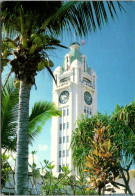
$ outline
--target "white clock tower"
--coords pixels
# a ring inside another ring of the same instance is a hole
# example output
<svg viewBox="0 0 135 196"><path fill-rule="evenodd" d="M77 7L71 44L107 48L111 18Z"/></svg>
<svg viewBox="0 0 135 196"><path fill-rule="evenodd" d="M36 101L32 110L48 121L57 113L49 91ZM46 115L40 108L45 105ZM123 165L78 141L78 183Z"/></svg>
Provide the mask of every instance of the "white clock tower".
<svg viewBox="0 0 135 196"><path fill-rule="evenodd" d="M78 43L74 43L70 45L70 50L68 54L66 54L64 62L62 67L57 67L54 71L54 75L57 82L57 86L53 82L53 101L56 105L62 112L62 117L53 117L52 121L51 144L51 160L55 166L53 170L53 175L58 176L61 171L61 166L68 166L71 170L73 169L72 154L71 149L69 149L72 133L75 128L75 124L76 120L80 118L82 114L86 114L90 117L97 112L97 90L96 79L97 77L95 72L92 68L88 67L86 60L86 56L81 53L80 49L80 45Z"/></svg>

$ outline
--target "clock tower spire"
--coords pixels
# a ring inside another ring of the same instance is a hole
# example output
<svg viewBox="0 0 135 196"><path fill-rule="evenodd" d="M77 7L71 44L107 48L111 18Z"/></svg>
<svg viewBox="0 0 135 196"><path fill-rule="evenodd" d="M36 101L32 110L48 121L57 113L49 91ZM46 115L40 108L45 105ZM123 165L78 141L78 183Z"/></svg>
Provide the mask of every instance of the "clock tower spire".
<svg viewBox="0 0 135 196"><path fill-rule="evenodd" d="M61 117L52 117L51 146L51 160L55 166L53 171L54 175L58 176L61 171L61 166L67 166L73 170L72 154L71 149L69 149L71 139L72 135L72 132L75 128L75 123L77 119L81 117L81 114L85 115L87 114L89 118L97 112L97 90L96 79L97 77L95 71L87 65L86 56L81 53L80 48L80 44L75 42L70 45L70 51L65 56L62 68L61 66L57 67L54 71L54 75L57 81L57 86L53 81L53 101L56 105L63 112Z"/></svg>

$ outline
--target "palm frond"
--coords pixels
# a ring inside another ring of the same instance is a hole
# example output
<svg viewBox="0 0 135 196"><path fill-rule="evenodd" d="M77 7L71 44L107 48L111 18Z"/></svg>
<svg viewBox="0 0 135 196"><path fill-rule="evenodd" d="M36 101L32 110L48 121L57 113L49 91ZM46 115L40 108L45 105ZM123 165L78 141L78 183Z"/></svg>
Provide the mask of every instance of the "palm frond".
<svg viewBox="0 0 135 196"><path fill-rule="evenodd" d="M37 136L41 131L41 130L47 121L48 120L54 116L59 116L61 115L61 111L58 110L55 106L55 105L49 102L38 102L36 103L35 103L32 109L31 116L30 114L29 121L29 132L30 142L31 144L34 139L36 135Z"/></svg>
<svg viewBox="0 0 135 196"><path fill-rule="evenodd" d="M2 136L1 134L2 139L1 146L3 149L7 149L15 152L16 148L17 132L18 112L19 94L19 90L14 87L13 83L13 79L9 79L5 86L2 86L2 96L1 115L2 118L1 123L1 128ZM48 102L36 102L33 107L31 114L29 118L29 141L32 145L32 143L35 138L41 131L41 130L48 119L52 118L53 116L57 116L61 115L61 113L52 103Z"/></svg>
<svg viewBox="0 0 135 196"><path fill-rule="evenodd" d="M18 107L19 93L18 89L15 89L13 85L13 79L10 79L8 83L7 83L5 87L3 85L2 90L2 96L1 113L1 118L2 116L1 124L2 138L2 142L1 144L2 148L7 149L7 148L11 150L15 150L15 142L14 138L16 137L17 119L18 117L17 113Z"/></svg>
<svg viewBox="0 0 135 196"><path fill-rule="evenodd" d="M45 66L46 68L47 69L54 80L54 81L57 86L57 82L51 70L48 66Z"/></svg>
<svg viewBox="0 0 135 196"><path fill-rule="evenodd" d="M87 34L92 31L96 31L98 27L100 30L101 28L104 24L104 23L108 23L108 19L109 13L111 17L114 21L115 15L117 18L117 14L116 9L117 8L121 11L125 9L122 6L119 2L113 2L105 1L107 2L99 1L69 1L71 2L66 2L59 8L57 12L50 16L43 24L41 28L41 29L45 28L50 25L55 24L57 28L56 34L57 33L63 32L66 28L67 32L71 31L72 28L74 28L75 32L80 34L78 35L83 36ZM55 27L53 30L56 31Z"/></svg>
<svg viewBox="0 0 135 196"><path fill-rule="evenodd" d="M21 32L20 17L19 18L20 12L20 7L22 7L22 11L24 12L23 16L23 20L26 21L24 25L26 32L31 34L33 32L43 31L47 31L54 34L54 33L58 34L65 31L70 32L74 28L76 33L79 33L80 36L84 36L90 32L101 28L105 24L103 23L108 23L108 16L110 15L113 20L117 15L117 10L123 11L124 9L120 2L106 1L105 2L101 1L73 1L61 2L63 1L55 2L32 2L32 3L24 1L20 1L18 2L2 2L2 26L4 26L7 32Z"/></svg>

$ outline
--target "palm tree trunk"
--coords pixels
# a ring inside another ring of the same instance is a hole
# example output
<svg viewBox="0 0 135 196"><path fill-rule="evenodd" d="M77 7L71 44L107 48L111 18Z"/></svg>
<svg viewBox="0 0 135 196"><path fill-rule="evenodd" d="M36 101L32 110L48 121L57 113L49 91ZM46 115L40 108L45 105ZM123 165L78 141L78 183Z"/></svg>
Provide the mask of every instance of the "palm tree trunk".
<svg viewBox="0 0 135 196"><path fill-rule="evenodd" d="M15 176L16 174L15 181L15 194L18 195L28 195L28 185L29 187L28 178L28 128L29 110L29 103L30 89L22 79L20 82L19 98L19 102L18 121L17 140L17 152L16 167L16 171Z"/></svg>

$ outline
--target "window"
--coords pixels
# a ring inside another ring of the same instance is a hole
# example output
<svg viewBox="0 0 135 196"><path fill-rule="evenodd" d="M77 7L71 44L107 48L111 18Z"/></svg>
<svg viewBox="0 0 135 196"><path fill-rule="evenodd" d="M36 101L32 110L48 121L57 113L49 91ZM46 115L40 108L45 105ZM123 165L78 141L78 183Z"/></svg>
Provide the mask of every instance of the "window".
<svg viewBox="0 0 135 196"><path fill-rule="evenodd" d="M67 115L66 114L66 111L64 109L63 111L63 116Z"/></svg>
<svg viewBox="0 0 135 196"><path fill-rule="evenodd" d="M66 127L65 125L67 124L63 123L63 129L67 128Z"/></svg>
<svg viewBox="0 0 135 196"><path fill-rule="evenodd" d="M69 142L69 136L67 136L67 142Z"/></svg>
<svg viewBox="0 0 135 196"><path fill-rule="evenodd" d="M83 82L85 82L87 84L91 85L91 81L88 79L84 77L83 78Z"/></svg>
<svg viewBox="0 0 135 196"><path fill-rule="evenodd" d="M59 144L63 143L62 142L62 137L59 137Z"/></svg>
<svg viewBox="0 0 135 196"><path fill-rule="evenodd" d="M69 154L69 150L66 150L66 155L68 158Z"/></svg>
<svg viewBox="0 0 135 196"><path fill-rule="evenodd" d="M59 158L61 158L61 151L59 151Z"/></svg>
<svg viewBox="0 0 135 196"><path fill-rule="evenodd" d="M90 107L90 115L92 115L92 109Z"/></svg>
<svg viewBox="0 0 135 196"><path fill-rule="evenodd" d="M67 109L67 117L69 114L69 109Z"/></svg>
<svg viewBox="0 0 135 196"><path fill-rule="evenodd" d="M60 83L66 82L70 80L69 77L67 77L62 79L61 78Z"/></svg>
<svg viewBox="0 0 135 196"><path fill-rule="evenodd" d="M59 165L59 172L61 172L61 165Z"/></svg>
<svg viewBox="0 0 135 196"><path fill-rule="evenodd" d="M65 157L65 150L63 150L63 157Z"/></svg>
<svg viewBox="0 0 135 196"><path fill-rule="evenodd" d="M62 124L60 124L60 130L62 130Z"/></svg>
<svg viewBox="0 0 135 196"><path fill-rule="evenodd" d="M69 122L67 122L67 130L69 127Z"/></svg>
<svg viewBox="0 0 135 196"><path fill-rule="evenodd" d="M65 136L63 136L63 143L65 143Z"/></svg>
<svg viewBox="0 0 135 196"><path fill-rule="evenodd" d="M84 113L87 113L88 115L92 115L92 108L85 107L84 109Z"/></svg>
<svg viewBox="0 0 135 196"><path fill-rule="evenodd" d="M95 78L93 78L93 87L95 87Z"/></svg>

